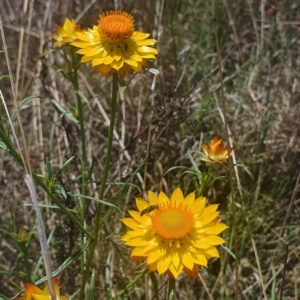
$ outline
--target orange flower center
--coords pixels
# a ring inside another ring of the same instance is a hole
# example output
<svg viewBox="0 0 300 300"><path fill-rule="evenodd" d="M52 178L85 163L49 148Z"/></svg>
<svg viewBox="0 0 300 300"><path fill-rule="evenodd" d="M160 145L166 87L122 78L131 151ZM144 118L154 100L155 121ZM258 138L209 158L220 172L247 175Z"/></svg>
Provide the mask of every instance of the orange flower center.
<svg viewBox="0 0 300 300"><path fill-rule="evenodd" d="M159 205L159 208L153 211L151 218L153 228L155 232L164 238L172 240L181 239L187 235L194 226L194 222L193 215L188 206L184 205L183 203L170 202Z"/></svg>
<svg viewBox="0 0 300 300"><path fill-rule="evenodd" d="M122 43L129 39L132 35L134 31L134 22L133 17L125 12L121 11L109 11L99 16L98 25L98 29L101 37L107 42L111 44Z"/></svg>

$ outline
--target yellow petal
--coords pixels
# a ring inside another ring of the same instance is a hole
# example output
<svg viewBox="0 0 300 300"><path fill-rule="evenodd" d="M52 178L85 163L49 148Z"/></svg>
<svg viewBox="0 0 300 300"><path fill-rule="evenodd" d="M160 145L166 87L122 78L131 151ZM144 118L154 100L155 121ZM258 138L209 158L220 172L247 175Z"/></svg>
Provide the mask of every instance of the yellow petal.
<svg viewBox="0 0 300 300"><path fill-rule="evenodd" d="M180 188L179 187L175 189L172 194L170 200L172 201L176 201L180 202L184 201L184 197L182 192Z"/></svg>
<svg viewBox="0 0 300 300"><path fill-rule="evenodd" d="M132 217L134 219L139 223L143 223L144 221L144 220L140 214L139 212L131 210L128 211L128 212Z"/></svg>
<svg viewBox="0 0 300 300"><path fill-rule="evenodd" d="M66 19L63 26L64 30L69 33L74 31L74 29L76 26L75 22L74 21L74 20L71 21L70 19L66 18Z"/></svg>
<svg viewBox="0 0 300 300"><path fill-rule="evenodd" d="M81 49L77 51L77 53L88 56L93 56L97 55L102 52L103 52L103 49L95 48L83 48L85 49Z"/></svg>
<svg viewBox="0 0 300 300"><path fill-rule="evenodd" d="M149 255L147 259L147 263L148 265L158 261L161 257L161 252L159 249L155 251L152 251Z"/></svg>
<svg viewBox="0 0 300 300"><path fill-rule="evenodd" d="M161 256L163 256L165 252L166 251L162 248L159 248L155 240L152 239L151 241L148 241L148 243L146 247L144 247L144 253L146 254L150 254L148 253L154 252L159 249L159 250L161 254Z"/></svg>
<svg viewBox="0 0 300 300"><path fill-rule="evenodd" d="M148 38L150 34L148 34L141 32L135 31L132 36L132 39L138 40L142 40L147 38L147 36Z"/></svg>
<svg viewBox="0 0 300 300"><path fill-rule="evenodd" d="M131 256L141 257L145 257L144 256L146 257L148 255L145 255L144 250L144 248L142 248L136 247L135 249L134 247L131 253Z"/></svg>
<svg viewBox="0 0 300 300"><path fill-rule="evenodd" d="M114 60L114 57L112 56L108 56L110 55L106 56L103 63L106 65L110 65Z"/></svg>
<svg viewBox="0 0 300 300"><path fill-rule="evenodd" d="M163 192L160 192L158 196L160 204L161 203L162 203L170 201L169 197Z"/></svg>
<svg viewBox="0 0 300 300"><path fill-rule="evenodd" d="M139 224L135 222L132 218L123 218L121 221L128 227L132 229L137 229L139 228Z"/></svg>
<svg viewBox="0 0 300 300"><path fill-rule="evenodd" d="M124 59L125 64L126 63L131 67L137 68L138 67L138 63L135 61L131 59Z"/></svg>
<svg viewBox="0 0 300 300"><path fill-rule="evenodd" d="M206 198L202 197L198 198L197 198L192 205L191 209L196 212L202 211L204 209L206 201Z"/></svg>
<svg viewBox="0 0 300 300"><path fill-rule="evenodd" d="M172 263L169 267L169 271L171 272L175 279L177 278L182 271L183 269L183 265L181 265L177 270L173 264Z"/></svg>
<svg viewBox="0 0 300 300"><path fill-rule="evenodd" d="M159 202L157 197L153 192L149 190L148 194L148 198L150 205L155 205L159 203L157 202Z"/></svg>
<svg viewBox="0 0 300 300"><path fill-rule="evenodd" d="M214 204L216 205L210 205L205 208L204 207L203 214L201 215L205 216L203 215L207 215L211 213L216 211L218 207L218 204Z"/></svg>
<svg viewBox="0 0 300 300"><path fill-rule="evenodd" d="M165 273L168 269L172 261L171 258L171 256L165 256L164 258L159 260L157 263L157 270L159 274Z"/></svg>
<svg viewBox="0 0 300 300"><path fill-rule="evenodd" d="M195 263L199 265L207 267L207 259L205 255L201 254L192 254L192 255L194 262Z"/></svg>
<svg viewBox="0 0 300 300"><path fill-rule="evenodd" d="M182 259L184 266L191 270L192 270L194 266L194 262L192 256L189 252L187 252L182 255Z"/></svg>
<svg viewBox="0 0 300 300"><path fill-rule="evenodd" d="M213 247L209 249L205 249L204 252L208 255L212 257L219 257L219 253L216 247Z"/></svg>
<svg viewBox="0 0 300 300"><path fill-rule="evenodd" d="M201 249L207 249L211 248L212 244L206 241L203 238L201 239L196 240L193 244L196 248Z"/></svg>
<svg viewBox="0 0 300 300"><path fill-rule="evenodd" d="M206 242L210 244L211 245L219 245L225 243L225 240L222 238L218 236L213 235L209 235L211 236L205 237L202 239L201 240L202 242Z"/></svg>
<svg viewBox="0 0 300 300"><path fill-rule="evenodd" d="M175 268L178 269L181 262L181 261L177 252L175 252L174 254L173 252L172 258L172 262Z"/></svg>
<svg viewBox="0 0 300 300"><path fill-rule="evenodd" d="M148 242L149 241L147 241L142 238L133 238L129 240L124 241L127 246L138 247L142 247L147 246ZM122 239L123 241L125 240L123 239Z"/></svg>
<svg viewBox="0 0 300 300"><path fill-rule="evenodd" d="M149 53L153 54L157 54L157 50L155 48L144 46L140 46L142 47L137 48L137 52L141 53L142 55L147 53L151 54Z"/></svg>
<svg viewBox="0 0 300 300"><path fill-rule="evenodd" d="M139 211L140 212L144 210L148 207L149 207L150 203L141 198L136 198L136 205Z"/></svg>
<svg viewBox="0 0 300 300"><path fill-rule="evenodd" d="M195 199L195 193L193 192L189 194L185 199L185 201L186 205L190 206L194 203Z"/></svg>
<svg viewBox="0 0 300 300"><path fill-rule="evenodd" d="M200 221L203 227L204 226L208 224L213 221L218 217L219 213L216 211L217 212L213 212L204 216L205 217L201 216L201 221Z"/></svg>
<svg viewBox="0 0 300 300"><path fill-rule="evenodd" d="M111 63L111 67L116 70L119 70L124 64L125 63L121 60L119 61L115 61Z"/></svg>
<svg viewBox="0 0 300 300"><path fill-rule="evenodd" d="M140 46L151 46L156 44L156 40L152 39L145 39L147 40L143 40L137 41L137 45Z"/></svg>
<svg viewBox="0 0 300 300"><path fill-rule="evenodd" d="M226 224L222 223L217 223L217 224L209 228L206 228L205 230L206 234L211 235L211 234L216 235L220 234L222 232L229 227Z"/></svg>
<svg viewBox="0 0 300 300"><path fill-rule="evenodd" d="M33 294L31 299L34 300L48 300L51 298L49 296L41 295L39 295Z"/></svg>
<svg viewBox="0 0 300 300"><path fill-rule="evenodd" d="M92 65L95 66L103 64L105 57L100 57L98 54L97 58L92 59Z"/></svg>

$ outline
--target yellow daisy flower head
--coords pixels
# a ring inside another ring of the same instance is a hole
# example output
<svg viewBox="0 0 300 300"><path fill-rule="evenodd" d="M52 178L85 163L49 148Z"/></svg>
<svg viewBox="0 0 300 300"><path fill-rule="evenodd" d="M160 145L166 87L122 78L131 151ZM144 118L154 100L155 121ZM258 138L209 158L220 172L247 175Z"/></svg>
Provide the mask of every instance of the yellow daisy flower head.
<svg viewBox="0 0 300 300"><path fill-rule="evenodd" d="M210 165L216 163L222 163L226 162L227 158L232 154L233 148L226 149L225 150L223 141L217 137L214 137L211 142L210 145L201 144L201 147L203 152L200 156L200 160L205 161L206 161L207 165Z"/></svg>
<svg viewBox="0 0 300 300"><path fill-rule="evenodd" d="M133 247L131 255L134 260L141 260L146 262L150 271L157 271L160 275L166 272L173 278L177 278L182 271L194 278L198 276L199 267L203 266L207 267L207 259L211 257L220 257L216 246L226 242L218 235L228 227L220 221L217 209L218 205L212 205L205 207L206 198L200 197L195 199L195 193L191 193L185 198L180 188L176 188L173 192L170 198L164 193L160 192L157 197L153 192L149 191L148 196L149 201L139 198L135 199L138 211L129 210L130 218L126 218L122 219L123 223L131 229L120 239L128 246Z"/></svg>
<svg viewBox="0 0 300 300"><path fill-rule="evenodd" d="M15 300L47 300L51 299L50 291L47 283L43 291L31 283L27 283L25 286L24 297L22 298L18 298ZM57 277L52 277L53 282L56 296L57 300L67 300L70 299L66 296L61 296L60 293L59 283Z"/></svg>
<svg viewBox="0 0 300 300"><path fill-rule="evenodd" d="M81 49L76 52L83 55L81 62L91 62L97 71L103 75L111 74L117 72L120 78L124 78L126 74L136 72L141 73L143 66L148 66L148 60L155 59L158 50L149 46L156 44L156 40L148 38L149 34L139 32L134 30L134 21L132 16L125 12L121 11L108 11L99 16L98 24L82 32L77 33L78 40L70 44Z"/></svg>
<svg viewBox="0 0 300 300"><path fill-rule="evenodd" d="M70 43L76 40L78 38L77 37L76 33L81 31L81 26L76 24L74 20L66 18L63 27L56 25L57 34L52 34L51 37L57 42L54 42L54 46L57 47L61 47Z"/></svg>

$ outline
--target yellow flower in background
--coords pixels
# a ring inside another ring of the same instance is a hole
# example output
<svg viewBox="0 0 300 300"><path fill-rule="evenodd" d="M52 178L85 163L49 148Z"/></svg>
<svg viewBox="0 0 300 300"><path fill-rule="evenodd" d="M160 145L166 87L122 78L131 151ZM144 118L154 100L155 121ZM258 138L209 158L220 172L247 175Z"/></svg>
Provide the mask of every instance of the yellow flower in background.
<svg viewBox="0 0 300 300"><path fill-rule="evenodd" d="M117 72L120 78L124 78L126 74L136 72L141 73L143 66L148 66L147 60L151 59L155 59L157 52L156 48L148 47L155 44L156 40L152 39L148 39L149 34L139 32L134 30L134 21L132 16L122 11L109 11L99 16L98 24L87 30L77 33L78 40L70 44L82 49L76 52L83 55L81 62L91 62L98 72L104 75L110 74Z"/></svg>
<svg viewBox="0 0 300 300"><path fill-rule="evenodd" d="M25 286L24 297L22 298L18 298L15 300L47 300L51 299L50 291L47 283L43 291L31 283L27 283ZM67 300L70 299L66 296L61 296L60 293L59 283L57 277L52 277L53 282L56 296L57 300Z"/></svg>
<svg viewBox="0 0 300 300"><path fill-rule="evenodd" d="M150 271L156 271L160 274L167 272L171 277L176 278L183 271L193 278L197 277L200 266L207 266L207 259L211 257L220 257L216 246L226 242L218 235L228 227L220 221L217 209L218 205L212 205L205 207L206 198L202 197L195 199L195 193L191 193L185 198L180 188L176 188L172 194L171 198L167 197L165 193L160 192L158 196L149 190L148 195L149 202L141 198L136 198L136 203L138 211L129 210L130 218L126 218L122 219L123 223L131 229L120 239L128 246L133 247L131 255L134 260L141 260L146 262Z"/></svg>
<svg viewBox="0 0 300 300"><path fill-rule="evenodd" d="M77 37L76 33L81 31L81 28L79 24L78 26L72 18L71 20L67 18L66 17L63 27L56 25L57 34L52 34L51 37L57 42L54 42L54 46L57 47L61 47L74 41L78 38Z"/></svg>
<svg viewBox="0 0 300 300"><path fill-rule="evenodd" d="M201 144L201 147L203 152L200 157L200 160L205 161L206 161L208 165L216 163L222 163L226 162L227 158L231 155L233 148L226 149L225 150L223 141L217 137L214 137L211 142L210 145Z"/></svg>

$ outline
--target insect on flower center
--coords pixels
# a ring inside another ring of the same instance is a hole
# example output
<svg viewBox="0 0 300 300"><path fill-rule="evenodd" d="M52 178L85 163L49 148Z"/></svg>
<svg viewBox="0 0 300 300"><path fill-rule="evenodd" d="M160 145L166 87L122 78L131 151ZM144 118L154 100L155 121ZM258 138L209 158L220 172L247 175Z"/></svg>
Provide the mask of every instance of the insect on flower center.
<svg viewBox="0 0 300 300"><path fill-rule="evenodd" d="M152 225L157 234L158 234L164 238L173 240L180 239L184 238L190 231L193 228L194 224L193 214L187 206L181 203L168 203L158 209L154 211L151 218L152 220Z"/></svg>
<svg viewBox="0 0 300 300"><path fill-rule="evenodd" d="M98 29L101 37L107 42L111 44L115 44L125 42L131 37L134 31L134 22L133 17L125 12L121 11L111 11L101 14L98 21Z"/></svg>

